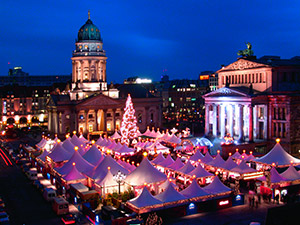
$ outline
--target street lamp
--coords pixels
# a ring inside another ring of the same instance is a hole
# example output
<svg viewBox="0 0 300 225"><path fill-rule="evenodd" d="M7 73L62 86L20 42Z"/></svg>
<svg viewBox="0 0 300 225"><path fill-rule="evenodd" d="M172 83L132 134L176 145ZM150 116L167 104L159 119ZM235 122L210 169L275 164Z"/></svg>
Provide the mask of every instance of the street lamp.
<svg viewBox="0 0 300 225"><path fill-rule="evenodd" d="M119 195L121 191L120 190L120 186L123 181L126 177L126 175L120 172L122 171L118 170L117 174L115 174L113 175L113 179L118 183L119 187Z"/></svg>

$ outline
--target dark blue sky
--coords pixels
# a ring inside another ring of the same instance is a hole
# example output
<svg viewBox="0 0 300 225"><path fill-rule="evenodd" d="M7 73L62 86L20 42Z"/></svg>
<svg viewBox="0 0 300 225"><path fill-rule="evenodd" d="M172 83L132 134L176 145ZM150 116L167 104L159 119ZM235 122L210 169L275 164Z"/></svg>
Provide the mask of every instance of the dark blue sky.
<svg viewBox="0 0 300 225"><path fill-rule="evenodd" d="M75 0L52 1L48 0L7 0L0 3L1 26L0 45L1 50L0 59L0 75L6 75L9 68L20 66L31 75L54 75L71 73L71 58L78 30L86 21L90 9L92 22L100 29L108 59L107 64L107 75L108 81L123 82L124 77L137 76L159 80L163 70L167 68L167 73L171 79L184 78L197 79L200 72L206 70L218 70L221 64L228 64L237 59L237 51L246 48L245 42L252 43L254 53L259 57L266 55L278 55L284 58L290 58L296 55L300 55L300 5L300 1L264 0L228 0L224 1L216 0L127 0L87 0L83 1Z"/></svg>

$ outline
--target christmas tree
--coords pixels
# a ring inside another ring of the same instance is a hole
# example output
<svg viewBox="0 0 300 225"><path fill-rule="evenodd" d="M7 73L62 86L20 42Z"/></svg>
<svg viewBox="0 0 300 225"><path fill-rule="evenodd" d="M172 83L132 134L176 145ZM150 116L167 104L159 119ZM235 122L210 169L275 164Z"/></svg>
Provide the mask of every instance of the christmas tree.
<svg viewBox="0 0 300 225"><path fill-rule="evenodd" d="M131 98L129 93L127 99L123 117L120 130L121 131L122 139L121 139L123 143L129 144L130 143L130 139L135 139L133 138L137 137L137 132L138 128L136 124L137 122L135 115L135 111L133 107L133 104Z"/></svg>

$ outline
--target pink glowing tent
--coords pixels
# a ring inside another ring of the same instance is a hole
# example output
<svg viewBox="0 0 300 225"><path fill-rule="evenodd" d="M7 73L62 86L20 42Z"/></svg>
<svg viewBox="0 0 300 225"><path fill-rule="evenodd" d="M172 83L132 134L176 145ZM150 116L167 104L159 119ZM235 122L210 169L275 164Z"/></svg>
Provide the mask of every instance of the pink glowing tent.
<svg viewBox="0 0 300 225"><path fill-rule="evenodd" d="M64 175L68 173L72 170L73 166L73 163L77 164L75 165L78 171L81 172L85 172L83 173L93 170L94 166L88 162L82 157L78 151L74 151L74 153L73 155L67 163L66 163L60 168L55 169L59 174Z"/></svg>
<svg viewBox="0 0 300 225"><path fill-rule="evenodd" d="M280 175L286 178L286 179L291 181L300 180L300 175L294 167L295 166L290 165L288 169L282 173Z"/></svg>
<svg viewBox="0 0 300 225"><path fill-rule="evenodd" d="M63 179L67 181L74 181L83 180L87 179L83 174L78 171L75 165L74 164L70 172L65 175L63 175Z"/></svg>
<svg viewBox="0 0 300 225"><path fill-rule="evenodd" d="M206 163L207 164L211 166L218 167L223 167L221 166L225 163L224 159L219 155L221 154L217 154L217 155L214 160L211 161Z"/></svg>
<svg viewBox="0 0 300 225"><path fill-rule="evenodd" d="M225 163L220 167L225 169L227 170L230 170L238 166L234 161L233 162L232 156L229 156L227 160L226 159Z"/></svg>
<svg viewBox="0 0 300 225"><path fill-rule="evenodd" d="M80 140L75 133L70 140L72 144L76 146L81 147L85 146L85 143Z"/></svg>
<svg viewBox="0 0 300 225"><path fill-rule="evenodd" d="M147 127L147 130L140 136L143 136L155 138L156 136L157 135L153 135L153 134L149 129L149 127Z"/></svg>
<svg viewBox="0 0 300 225"><path fill-rule="evenodd" d="M288 179L279 174L275 167L271 167L273 168L270 171L270 179L272 184L276 184L284 182L287 182L288 180ZM266 181L266 177L264 176L259 178L258 179L258 180L265 181Z"/></svg>
<svg viewBox="0 0 300 225"><path fill-rule="evenodd" d="M116 130L114 133L110 138L114 139L118 139L122 138L122 137Z"/></svg>
<svg viewBox="0 0 300 225"><path fill-rule="evenodd" d="M199 164L195 169L188 173L187 174L187 175L194 176L197 178L201 178L206 177L214 176L214 174L212 174L207 171Z"/></svg>
<svg viewBox="0 0 300 225"><path fill-rule="evenodd" d="M177 171L182 173L187 174L194 170L195 168L190 162L189 160L184 166L177 170Z"/></svg>
<svg viewBox="0 0 300 225"><path fill-rule="evenodd" d="M100 180L104 178L107 172L108 168L109 167L110 167L111 173L116 175L119 170L122 173L127 175L130 172L114 160L111 156L112 155L107 155L100 163L100 164L91 171L85 174L94 179L100 179Z"/></svg>
<svg viewBox="0 0 300 225"><path fill-rule="evenodd" d="M167 188L161 193L155 196L155 198L159 200L164 203L166 203L178 201L186 200L186 197L174 189L174 188L170 183Z"/></svg>
<svg viewBox="0 0 300 225"><path fill-rule="evenodd" d="M112 141L113 142L109 145L105 147L108 149L113 150L117 145L115 141Z"/></svg>
<svg viewBox="0 0 300 225"><path fill-rule="evenodd" d="M119 159L117 162L130 172L131 172L135 169L137 168L135 166L131 164L126 162Z"/></svg>
<svg viewBox="0 0 300 225"><path fill-rule="evenodd" d="M167 167L167 168L175 170L179 170L181 168L185 165L181 160L180 157L177 157L177 158L174 163L168 166Z"/></svg>
<svg viewBox="0 0 300 225"><path fill-rule="evenodd" d="M245 160L242 160L240 164L237 166L231 169L230 171L235 172L241 174L256 172L257 172L256 170L252 168L247 165Z"/></svg>
<svg viewBox="0 0 300 225"><path fill-rule="evenodd" d="M144 187L140 195L132 199L127 201L128 204L130 205L130 204L137 208L141 208L149 206L157 205L162 204L162 202L151 195L149 191L148 191L146 187Z"/></svg>
<svg viewBox="0 0 300 225"><path fill-rule="evenodd" d="M134 154L134 150L135 151L133 148L129 148L125 143L121 148L117 149L114 149L114 151L116 154L125 155L130 154Z"/></svg>
<svg viewBox="0 0 300 225"><path fill-rule="evenodd" d="M156 151L158 153L162 152L163 153L169 153L169 148L162 145L159 141L155 141L153 144L147 147L146 148L146 149L151 151L154 152Z"/></svg>
<svg viewBox="0 0 300 225"><path fill-rule="evenodd" d="M92 146L83 156L84 159L90 163L95 166L99 164L104 158L104 157L101 152L97 147L96 145L92 145Z"/></svg>
<svg viewBox="0 0 300 225"><path fill-rule="evenodd" d="M175 134L171 134L173 135L169 136L165 139L163 139L167 142L175 144L180 144L181 143L181 139L175 136Z"/></svg>
<svg viewBox="0 0 300 225"><path fill-rule="evenodd" d="M79 136L79 140L84 143L88 143L89 142L82 134Z"/></svg>
<svg viewBox="0 0 300 225"><path fill-rule="evenodd" d="M172 185L175 189L176 185L177 184L173 184L175 183L169 181L169 179L166 180L166 181L159 185L159 189L161 190L165 190L169 185Z"/></svg>
<svg viewBox="0 0 300 225"><path fill-rule="evenodd" d="M199 186L196 179L194 179L192 183L186 188L180 192L183 195L187 198L191 199L192 198L198 198L211 195L209 193Z"/></svg>
<svg viewBox="0 0 300 225"><path fill-rule="evenodd" d="M133 186L141 186L145 184L145 183L149 184L150 183L155 183L164 181L168 178L167 177L164 173L162 173L153 166L149 161L147 157L145 157L137 168L133 171L126 177L125 182Z"/></svg>
<svg viewBox="0 0 300 225"><path fill-rule="evenodd" d="M198 160L202 160L204 157L202 153L198 150L196 150L195 154L190 157L189 160L192 161L197 162Z"/></svg>
<svg viewBox="0 0 300 225"><path fill-rule="evenodd" d="M237 150L232 156L233 159L241 159L241 155Z"/></svg>
<svg viewBox="0 0 300 225"><path fill-rule="evenodd" d="M98 145L104 140L100 135L99 139L94 143L97 145Z"/></svg>
<svg viewBox="0 0 300 225"><path fill-rule="evenodd" d="M263 156L259 158L254 159L253 161L259 163L270 165L272 165L274 162L276 166L280 167L284 167L289 166L292 161L294 165L299 165L300 163L300 159L296 158L292 156L284 150L280 143L276 143L274 147L270 150L270 152Z"/></svg>
<svg viewBox="0 0 300 225"><path fill-rule="evenodd" d="M163 161L158 163L159 166L166 167L174 163L174 161L171 156L172 155L168 154L166 159Z"/></svg>
<svg viewBox="0 0 300 225"><path fill-rule="evenodd" d="M165 156L164 158L163 153L160 152L155 159L152 160L151 163L157 164L164 161L165 160Z"/></svg>
<svg viewBox="0 0 300 225"><path fill-rule="evenodd" d="M52 150L52 152L47 156L49 157L53 160L52 161L56 162L60 162L68 160L72 157L72 154L70 152L66 151L62 145L62 143L58 143Z"/></svg>
<svg viewBox="0 0 300 225"><path fill-rule="evenodd" d="M209 193L214 194L220 194L224 193L224 194L228 192L228 193L231 192L231 189L223 184L220 180L218 176L215 176L215 177L212 183L211 183L203 188L203 189Z"/></svg>
<svg viewBox="0 0 300 225"><path fill-rule="evenodd" d="M214 159L213 158L210 154L211 153L207 152L204 157L205 158L201 159L201 162L206 163L210 162Z"/></svg>

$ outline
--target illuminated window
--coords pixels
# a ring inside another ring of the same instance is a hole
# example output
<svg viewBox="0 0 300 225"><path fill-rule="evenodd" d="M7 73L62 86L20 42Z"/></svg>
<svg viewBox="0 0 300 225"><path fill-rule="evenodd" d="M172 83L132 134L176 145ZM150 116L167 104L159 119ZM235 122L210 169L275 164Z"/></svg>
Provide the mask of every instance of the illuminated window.
<svg viewBox="0 0 300 225"><path fill-rule="evenodd" d="M89 127L89 132L93 132L93 125L90 124Z"/></svg>
<svg viewBox="0 0 300 225"><path fill-rule="evenodd" d="M111 131L111 123L107 123L107 131Z"/></svg>

